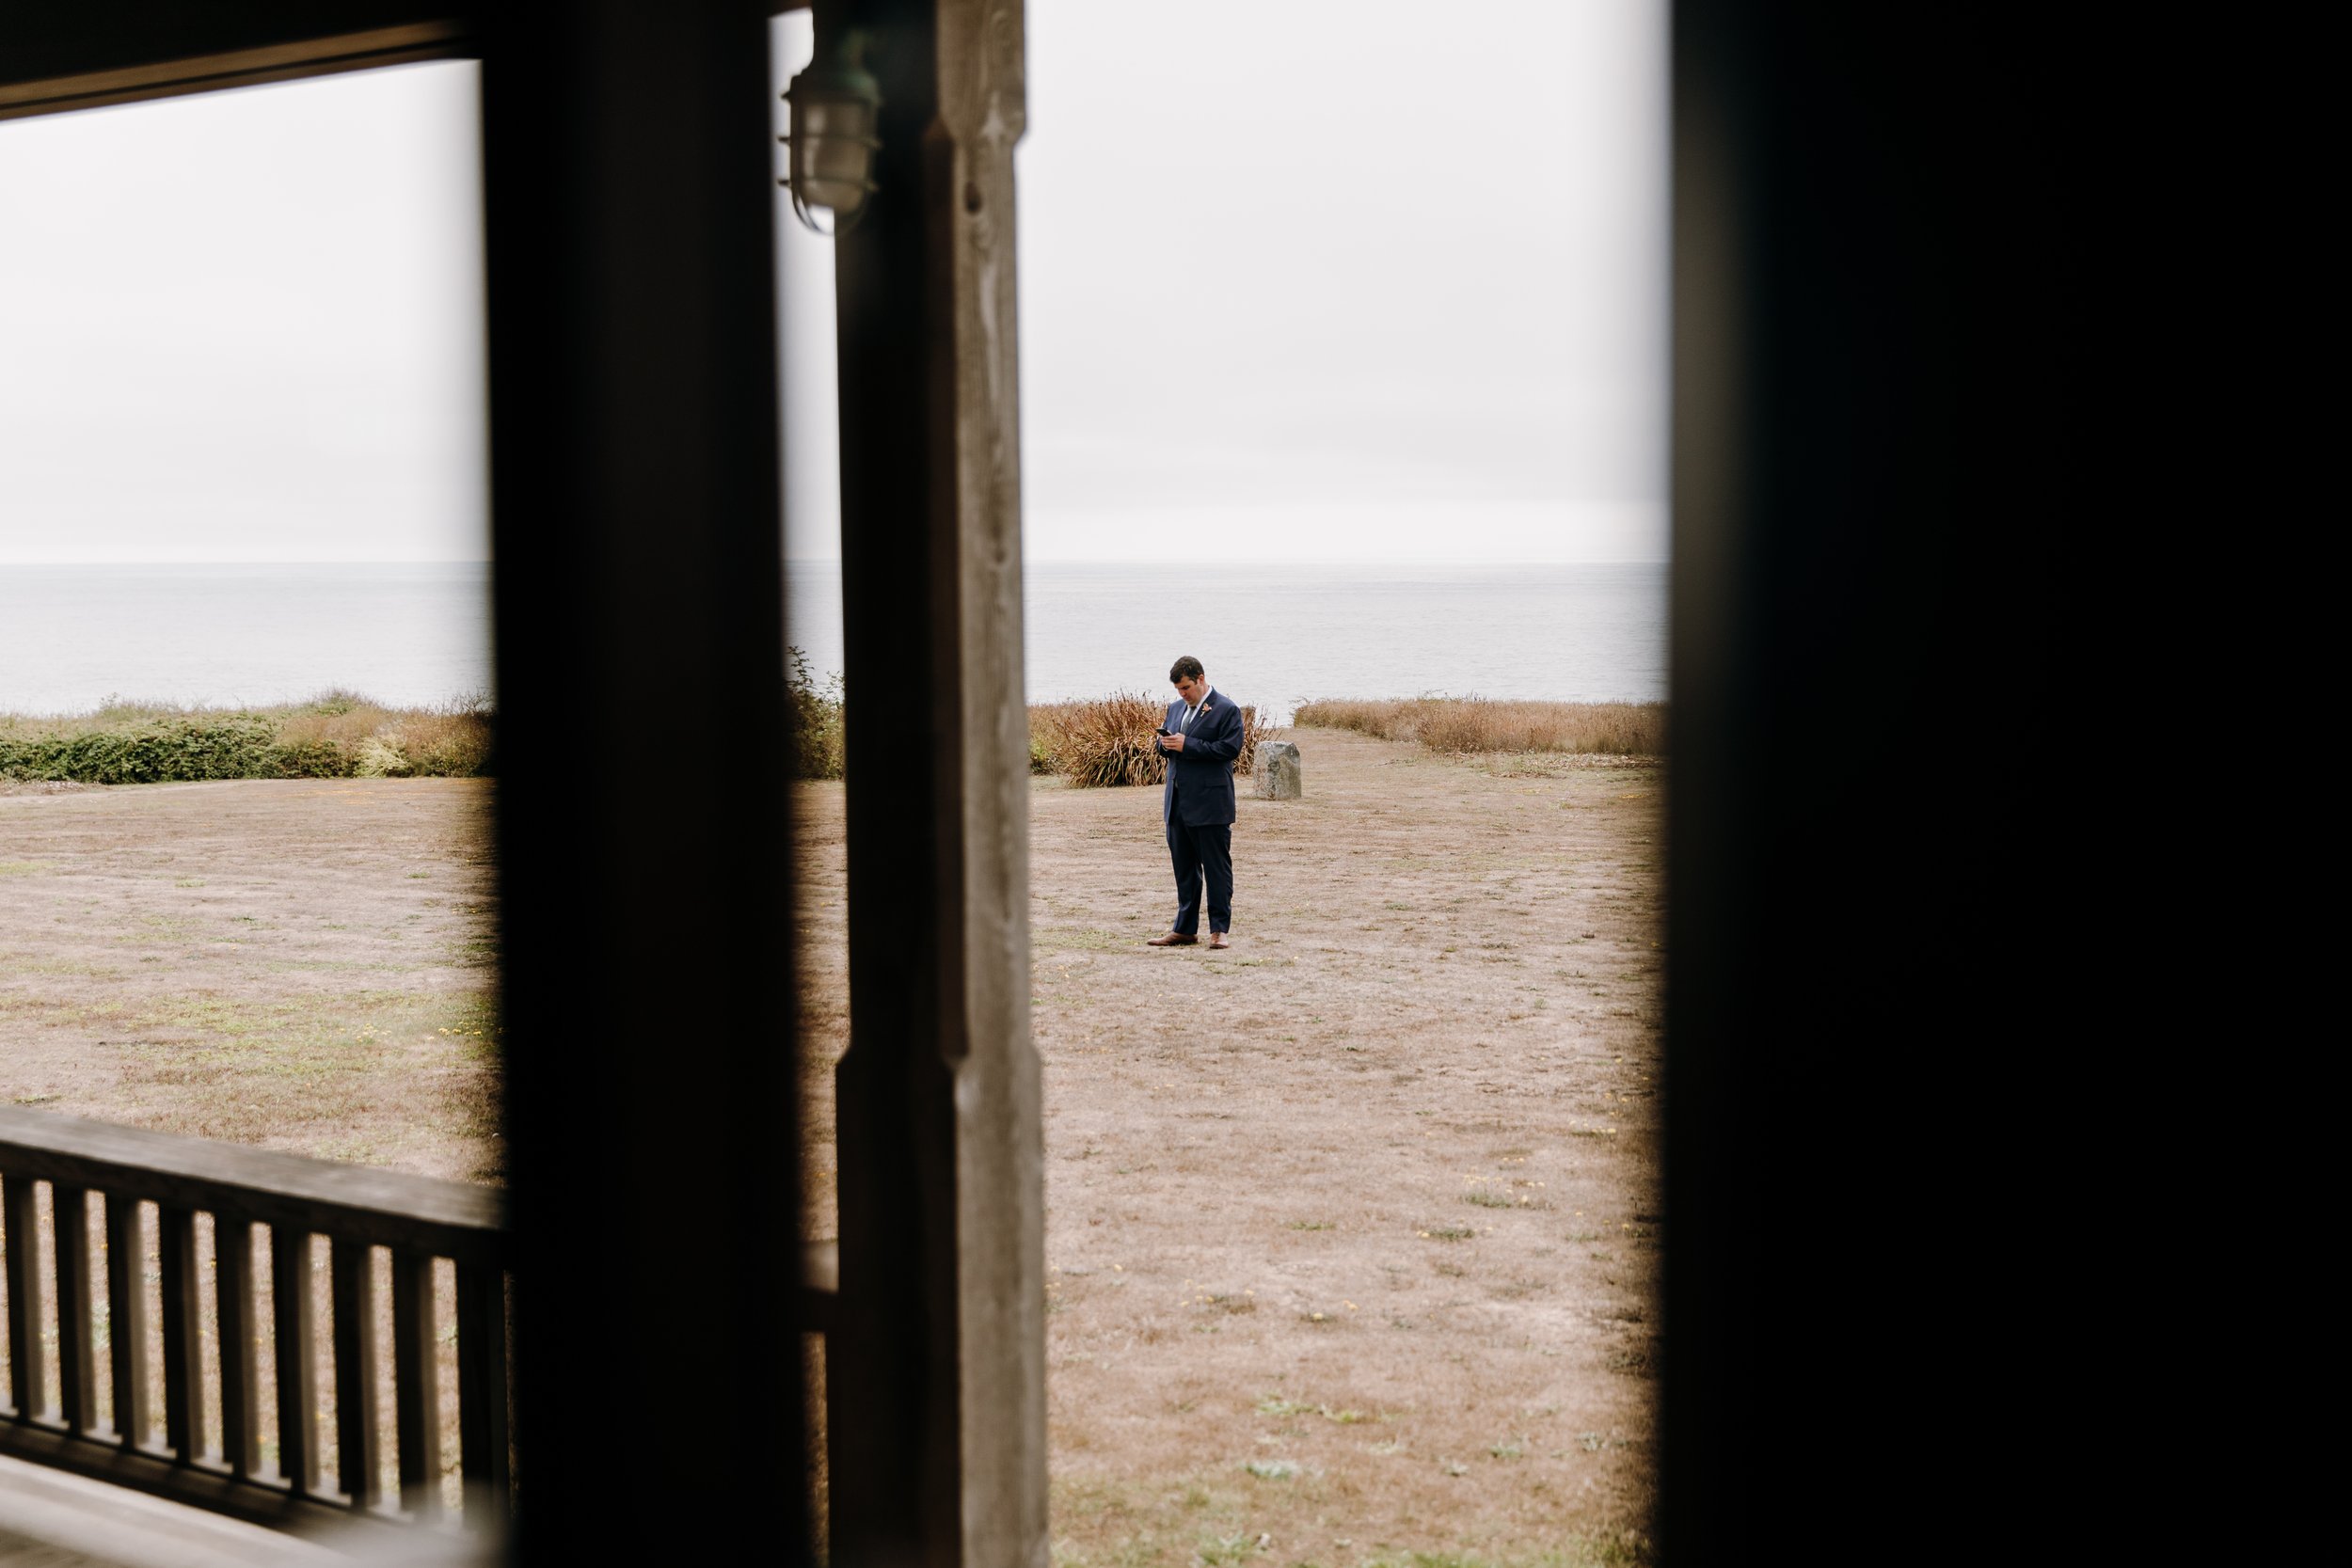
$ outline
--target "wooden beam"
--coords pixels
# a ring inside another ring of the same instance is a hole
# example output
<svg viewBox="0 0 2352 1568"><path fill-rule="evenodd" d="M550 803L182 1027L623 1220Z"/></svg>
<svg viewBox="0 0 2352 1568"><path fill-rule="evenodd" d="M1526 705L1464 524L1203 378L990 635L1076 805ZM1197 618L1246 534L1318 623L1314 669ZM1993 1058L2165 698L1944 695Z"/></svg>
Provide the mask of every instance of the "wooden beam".
<svg viewBox="0 0 2352 1568"><path fill-rule="evenodd" d="M19 76L9 68L33 51L9 55L0 36L0 119L49 114L433 59L464 57L473 54L471 24L462 20L437 18L329 36L302 35L251 46L187 55L147 57L147 51L170 50L181 35L164 31L131 40L101 36L63 54L66 58L109 62L60 74ZM323 22L314 16L306 25L315 31Z"/></svg>
<svg viewBox="0 0 2352 1568"><path fill-rule="evenodd" d="M857 712L846 766L852 1044L838 1068L840 1331L827 1338L832 1560L848 1568L884 1563L1026 1565L1045 1562L1041 1125L1028 1010L1027 759L1024 687L1012 151L1025 125L1024 15L1019 0L855 0L818 10L819 50L839 28L865 28L883 97L877 193L861 223L837 244L846 684Z"/></svg>

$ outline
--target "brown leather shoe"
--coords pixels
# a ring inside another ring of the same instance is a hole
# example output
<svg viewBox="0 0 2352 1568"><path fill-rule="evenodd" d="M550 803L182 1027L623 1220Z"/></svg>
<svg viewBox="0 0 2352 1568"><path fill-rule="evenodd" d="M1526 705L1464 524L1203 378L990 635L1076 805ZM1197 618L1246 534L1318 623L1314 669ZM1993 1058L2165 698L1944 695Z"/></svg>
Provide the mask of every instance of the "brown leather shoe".
<svg viewBox="0 0 2352 1568"><path fill-rule="evenodd" d="M1157 947L1196 944L1198 938L1194 935L1171 931L1159 937L1148 940L1146 944Z"/></svg>
<svg viewBox="0 0 2352 1568"><path fill-rule="evenodd" d="M1206 945L1212 950L1222 950L1231 946L1224 932L1211 932Z"/></svg>

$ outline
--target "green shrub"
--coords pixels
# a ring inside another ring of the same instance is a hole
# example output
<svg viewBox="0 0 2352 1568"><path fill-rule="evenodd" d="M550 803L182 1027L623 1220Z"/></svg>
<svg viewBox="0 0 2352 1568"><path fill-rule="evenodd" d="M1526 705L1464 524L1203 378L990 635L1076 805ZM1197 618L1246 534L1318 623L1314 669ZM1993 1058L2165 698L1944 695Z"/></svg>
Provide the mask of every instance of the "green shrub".
<svg viewBox="0 0 2352 1568"><path fill-rule="evenodd" d="M314 778L365 776L478 776L490 769L494 718L485 702L473 698L435 710L389 710L348 692L329 692L308 704L261 710L191 710L110 699L94 714L49 721L0 716L0 777L115 784L254 778Z"/></svg>
<svg viewBox="0 0 2352 1568"><path fill-rule="evenodd" d="M845 705L842 677L837 672L820 683L815 679L804 653L797 647L787 647L787 681L790 708L793 777L805 780L841 779L845 768Z"/></svg>
<svg viewBox="0 0 2352 1568"><path fill-rule="evenodd" d="M287 778L328 778L352 776L356 769L354 756L337 742L324 740L306 740L291 742L280 740L275 746L278 767L276 776Z"/></svg>
<svg viewBox="0 0 2352 1568"><path fill-rule="evenodd" d="M121 728L0 737L0 772L12 777L104 784L155 783L277 776L275 726L260 716L241 715L137 721Z"/></svg>

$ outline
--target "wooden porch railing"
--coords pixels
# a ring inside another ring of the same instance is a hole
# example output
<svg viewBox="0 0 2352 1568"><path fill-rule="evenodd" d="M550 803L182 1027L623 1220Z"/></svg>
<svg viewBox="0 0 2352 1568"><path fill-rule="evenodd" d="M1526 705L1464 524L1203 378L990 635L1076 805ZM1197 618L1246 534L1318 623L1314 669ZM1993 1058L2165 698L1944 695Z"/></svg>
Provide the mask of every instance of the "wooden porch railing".
<svg viewBox="0 0 2352 1568"><path fill-rule="evenodd" d="M326 1528L365 1519L391 1525L442 1519L443 1402L439 1370L436 1259L454 1263L456 1435L465 1525L496 1527L509 1509L506 1198L496 1189L0 1107L0 1238L4 1238L8 1377L0 1450L270 1525ZM198 1215L212 1216L219 1448L210 1449ZM390 1252L391 1432L379 1407L380 1334L374 1248ZM320 1424L323 1358L334 1391L336 1486L324 1484ZM276 1465L263 1465L260 1373L266 1350L275 1381ZM321 1343L311 1237L328 1241L331 1331ZM151 1320L161 1323L162 1433L151 1407ZM257 1299L256 1247L270 1257L268 1333ZM50 1268L41 1267L40 1185L49 1192ZM397 1455L397 1496L388 1497L382 1471L388 1435ZM97 1398L102 1355L111 1396L111 1420L102 1426ZM149 1204L156 1226L156 1276L147 1274ZM103 1205L103 1254L92 1246L92 1203Z"/></svg>

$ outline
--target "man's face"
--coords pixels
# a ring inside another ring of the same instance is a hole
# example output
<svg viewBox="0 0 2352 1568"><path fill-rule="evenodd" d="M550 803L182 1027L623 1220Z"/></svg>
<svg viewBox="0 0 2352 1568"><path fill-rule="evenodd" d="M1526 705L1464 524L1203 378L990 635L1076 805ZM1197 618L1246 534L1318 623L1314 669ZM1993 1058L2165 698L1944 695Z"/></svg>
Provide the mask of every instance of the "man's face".
<svg viewBox="0 0 2352 1568"><path fill-rule="evenodd" d="M1175 689L1188 706L1197 706L1207 689L1204 677L1185 676L1175 681Z"/></svg>

